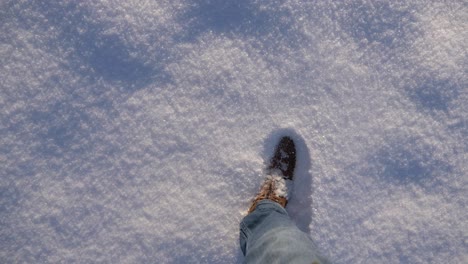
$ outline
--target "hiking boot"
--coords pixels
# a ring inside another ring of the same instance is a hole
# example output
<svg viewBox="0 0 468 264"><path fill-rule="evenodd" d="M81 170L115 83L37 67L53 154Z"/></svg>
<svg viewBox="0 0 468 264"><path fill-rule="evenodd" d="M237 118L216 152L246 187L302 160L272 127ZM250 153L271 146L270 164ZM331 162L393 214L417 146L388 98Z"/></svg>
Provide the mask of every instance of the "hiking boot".
<svg viewBox="0 0 468 264"><path fill-rule="evenodd" d="M283 137L278 144L274 154L270 161L270 164L267 168L267 176L259 192L255 197L249 209L248 213L254 211L258 203L263 200L268 199L278 203L283 207L287 206L288 198L288 189L291 189L296 160L296 152L294 143L290 137Z"/></svg>
<svg viewBox="0 0 468 264"><path fill-rule="evenodd" d="M283 177L276 175L268 175L263 183L259 193L255 197L253 202L249 209L248 213L254 211L258 203L263 200L268 199L278 203L283 207L285 207L287 203L287 189L285 181Z"/></svg>
<svg viewBox="0 0 468 264"><path fill-rule="evenodd" d="M296 152L295 145L293 141L290 137L283 137L278 144L275 151L274 156L270 159L270 164L267 168L267 173L270 174L274 173L275 170L279 170L284 179L293 180L293 176L296 163Z"/></svg>

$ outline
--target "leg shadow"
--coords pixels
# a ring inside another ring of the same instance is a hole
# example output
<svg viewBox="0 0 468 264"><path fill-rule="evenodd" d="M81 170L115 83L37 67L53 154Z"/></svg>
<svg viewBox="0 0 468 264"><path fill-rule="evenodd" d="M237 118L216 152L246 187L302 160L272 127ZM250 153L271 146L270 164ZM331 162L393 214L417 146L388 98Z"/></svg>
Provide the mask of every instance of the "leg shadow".
<svg viewBox="0 0 468 264"><path fill-rule="evenodd" d="M293 139L296 147L296 166L294 176L294 189L287 205L286 209L291 217L296 223L299 229L307 233L310 233L310 226L312 218L312 177L310 173L311 164L309 151L302 137L293 129L289 128L275 130L266 137L264 145L264 150L262 154L266 168L281 137L288 136Z"/></svg>

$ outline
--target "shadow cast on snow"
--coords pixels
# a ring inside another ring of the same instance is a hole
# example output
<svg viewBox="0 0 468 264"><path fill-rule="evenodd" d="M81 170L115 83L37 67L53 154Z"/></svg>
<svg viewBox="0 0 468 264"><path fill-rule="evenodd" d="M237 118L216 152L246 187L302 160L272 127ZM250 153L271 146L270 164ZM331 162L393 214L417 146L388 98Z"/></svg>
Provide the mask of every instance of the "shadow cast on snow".
<svg viewBox="0 0 468 264"><path fill-rule="evenodd" d="M310 226L312 219L312 186L313 188L312 176L310 172L311 163L309 150L303 138L293 129L289 128L279 129L274 131L267 136L264 145L264 150L262 154L266 167L281 137L288 136L293 139L296 147L296 166L294 176L294 190L286 208L291 217L296 223L299 229L307 233L310 233Z"/></svg>
<svg viewBox="0 0 468 264"><path fill-rule="evenodd" d="M131 55L141 53L141 47L132 45L126 41L125 37L117 32L107 33L107 29L112 26L107 21L101 21L93 16L95 12L87 7L76 2L64 3L40 2L35 4L35 8L47 18L47 22L44 26L59 29L58 42L48 44L53 49L57 48L72 51L67 56L67 63L71 70L80 74L86 79L93 81L101 79L120 87L121 92L131 93L144 88L151 83L168 84L172 79L164 70L165 60L168 56L168 51L161 48L155 61L146 61L144 57Z"/></svg>
<svg viewBox="0 0 468 264"><path fill-rule="evenodd" d="M362 175L372 177L377 177L380 181L384 181L391 184L407 186L416 185L428 190L438 187L441 183L441 178L449 174L453 173L453 168L447 161L436 157L435 149L431 145L421 141L413 137L397 137L388 139L388 143L382 146L366 158L368 166L358 171Z"/></svg>
<svg viewBox="0 0 468 264"><path fill-rule="evenodd" d="M411 34L418 32L418 28L414 25L417 19L412 11L417 8L411 4L404 8L397 8L387 2L382 1L380 2L366 3L358 2L346 4L347 16L336 17L344 29L359 43L364 40L369 43L379 44L379 48L384 47L391 49L401 47L405 47L409 45L411 41L409 39Z"/></svg>
<svg viewBox="0 0 468 264"><path fill-rule="evenodd" d="M288 9L280 6L278 2L274 2L275 8L270 8L266 9L259 4L248 0L195 0L193 4L188 10L180 14L178 18L179 23L185 27L184 32L177 37L178 41L185 42L194 42L201 35L209 32L230 37L252 37L260 41L262 48L268 50L278 48L278 44L291 46L295 46L302 42L304 37L295 27L294 22L294 17Z"/></svg>
<svg viewBox="0 0 468 264"><path fill-rule="evenodd" d="M404 88L410 100L414 102L421 111L428 111L431 113L439 111L443 111L445 113L449 113L450 106L452 102L459 97L462 92L462 85L458 84L454 81L450 79L441 79L430 76L415 76L415 85L409 85Z"/></svg>

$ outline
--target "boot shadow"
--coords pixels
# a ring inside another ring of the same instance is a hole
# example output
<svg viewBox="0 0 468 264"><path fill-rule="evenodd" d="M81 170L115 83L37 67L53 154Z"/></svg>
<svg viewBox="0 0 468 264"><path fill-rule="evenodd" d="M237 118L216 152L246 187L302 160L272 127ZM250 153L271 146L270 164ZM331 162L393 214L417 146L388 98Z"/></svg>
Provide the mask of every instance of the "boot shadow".
<svg viewBox="0 0 468 264"><path fill-rule="evenodd" d="M311 163L309 150L303 138L292 128L285 128L281 129L278 129L272 132L265 138L264 149L262 156L266 167L270 160L281 137L288 136L294 141L296 149L296 166L294 174L294 180L292 194L287 204L286 209L291 218L296 224L300 230L309 234L310 234L310 226L312 219L312 177L310 173Z"/></svg>

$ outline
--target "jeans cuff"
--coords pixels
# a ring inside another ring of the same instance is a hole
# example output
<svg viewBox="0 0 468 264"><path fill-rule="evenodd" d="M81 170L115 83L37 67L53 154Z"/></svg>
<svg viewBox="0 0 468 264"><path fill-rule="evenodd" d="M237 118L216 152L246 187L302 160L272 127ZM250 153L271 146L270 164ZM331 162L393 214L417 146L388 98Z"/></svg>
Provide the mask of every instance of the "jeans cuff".
<svg viewBox="0 0 468 264"><path fill-rule="evenodd" d="M264 200L259 201L254 212L257 210L263 211L266 210L271 209L282 212L283 213L287 215L288 215L285 209L278 203L268 199L264 199Z"/></svg>

